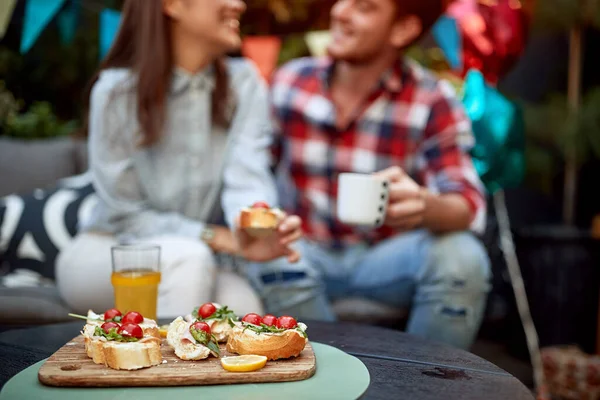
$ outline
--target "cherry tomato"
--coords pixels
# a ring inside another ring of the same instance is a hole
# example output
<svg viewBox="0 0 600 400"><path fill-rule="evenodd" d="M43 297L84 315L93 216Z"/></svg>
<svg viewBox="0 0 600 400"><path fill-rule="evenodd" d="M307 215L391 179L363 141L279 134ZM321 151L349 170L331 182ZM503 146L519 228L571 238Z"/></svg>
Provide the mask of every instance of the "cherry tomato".
<svg viewBox="0 0 600 400"><path fill-rule="evenodd" d="M282 316L278 318L276 326L281 329L292 329L296 327L297 326L297 322L293 317L289 316Z"/></svg>
<svg viewBox="0 0 600 400"><path fill-rule="evenodd" d="M259 208L270 209L270 206L265 202L257 202L252 205L252 208Z"/></svg>
<svg viewBox="0 0 600 400"><path fill-rule="evenodd" d="M122 324L118 331L118 333L122 335L122 336L129 337L137 338L139 339L143 337L143 332L142 328L138 325L133 323L126 323Z"/></svg>
<svg viewBox="0 0 600 400"><path fill-rule="evenodd" d="M144 319L144 317L139 313L134 311L130 311L124 315L121 322L124 323L122 324L129 323L136 324L143 323Z"/></svg>
<svg viewBox="0 0 600 400"><path fill-rule="evenodd" d="M242 321L246 322L251 324L260 326L262 319L260 315L253 313L248 313L250 314L246 314L242 319Z"/></svg>
<svg viewBox="0 0 600 400"><path fill-rule="evenodd" d="M277 319L277 317L273 315L269 314L266 314L262 319L263 324L267 325L268 326L272 326L276 325Z"/></svg>
<svg viewBox="0 0 600 400"><path fill-rule="evenodd" d="M210 326L207 323L200 321L193 323L191 327L198 331L203 331L207 333L209 335L211 335L211 330Z"/></svg>
<svg viewBox="0 0 600 400"><path fill-rule="evenodd" d="M119 330L120 326L118 323L112 322L104 322L101 327L104 331L104 332L108 334L110 329L117 328L115 329Z"/></svg>
<svg viewBox="0 0 600 400"><path fill-rule="evenodd" d="M216 307L211 303L205 303L200 307L198 311L198 315L202 318L207 318L212 315L216 311Z"/></svg>
<svg viewBox="0 0 600 400"><path fill-rule="evenodd" d="M104 320L106 321L111 320L118 316L122 316L122 313L117 309L113 308L108 310L104 313Z"/></svg>

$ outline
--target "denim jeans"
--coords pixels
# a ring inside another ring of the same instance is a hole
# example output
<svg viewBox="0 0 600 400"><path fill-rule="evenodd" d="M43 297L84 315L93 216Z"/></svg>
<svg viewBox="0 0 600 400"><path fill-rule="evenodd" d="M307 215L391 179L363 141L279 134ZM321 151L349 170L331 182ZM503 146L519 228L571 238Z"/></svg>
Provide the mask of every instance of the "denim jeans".
<svg viewBox="0 0 600 400"><path fill-rule="evenodd" d="M248 265L247 271L250 280L262 296L267 311L276 315L289 314L301 319L336 320L330 302L347 297L361 297L399 308L411 309L407 332L465 349L470 347L479 329L483 315L490 286L490 265L485 249L478 239L468 232L434 235L425 230L417 230L393 237L374 246L358 245L339 251L322 248L317 244L304 240L296 243L302 255L301 261L293 265L283 258L267 263Z"/></svg>

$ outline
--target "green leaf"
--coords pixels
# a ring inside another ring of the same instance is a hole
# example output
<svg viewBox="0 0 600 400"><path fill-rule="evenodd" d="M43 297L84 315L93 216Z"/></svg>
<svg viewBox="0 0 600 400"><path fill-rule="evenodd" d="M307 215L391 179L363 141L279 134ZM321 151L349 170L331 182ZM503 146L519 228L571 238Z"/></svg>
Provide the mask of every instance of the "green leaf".
<svg viewBox="0 0 600 400"><path fill-rule="evenodd" d="M69 316L85 320L87 321L88 320L95 321L104 322L104 320L99 318L95 319L96 318L89 318L86 316L70 313L67 315Z"/></svg>
<svg viewBox="0 0 600 400"><path fill-rule="evenodd" d="M198 308L194 309L192 314L198 321L219 320L223 320L230 319L237 322L238 318L237 315L231 310L227 306L223 306L215 311L213 314L206 318L199 318L198 312Z"/></svg>
<svg viewBox="0 0 600 400"><path fill-rule="evenodd" d="M211 340L206 343L206 345L213 353L217 354L218 357L220 357L221 353L220 354L220 349L216 340L214 336L212 336Z"/></svg>
<svg viewBox="0 0 600 400"><path fill-rule="evenodd" d="M137 338L124 336L117 333L117 328L111 328L107 334L101 327L97 326L96 327L94 332L94 336L101 336L105 338L110 341L125 342L136 342L140 339Z"/></svg>

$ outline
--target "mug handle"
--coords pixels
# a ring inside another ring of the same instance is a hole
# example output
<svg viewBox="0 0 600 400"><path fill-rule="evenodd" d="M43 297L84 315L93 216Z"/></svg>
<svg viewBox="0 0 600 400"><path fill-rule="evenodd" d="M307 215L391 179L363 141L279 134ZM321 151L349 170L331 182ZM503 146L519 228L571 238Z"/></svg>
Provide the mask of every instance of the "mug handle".
<svg viewBox="0 0 600 400"><path fill-rule="evenodd" d="M378 227L382 226L385 218L385 214L387 210L387 207L389 195L389 182L386 180L384 180L381 185L380 204L378 210L378 216L375 222L375 226Z"/></svg>

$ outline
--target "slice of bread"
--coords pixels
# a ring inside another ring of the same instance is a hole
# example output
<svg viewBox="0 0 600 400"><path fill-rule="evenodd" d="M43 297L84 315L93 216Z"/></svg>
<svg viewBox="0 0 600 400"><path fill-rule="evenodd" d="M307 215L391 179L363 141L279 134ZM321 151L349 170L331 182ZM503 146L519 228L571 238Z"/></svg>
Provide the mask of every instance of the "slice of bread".
<svg viewBox="0 0 600 400"><path fill-rule="evenodd" d="M82 331L86 353L96 364L103 364L111 368L116 369L134 370L160 364L162 361L162 357L160 349L161 339L153 336L146 335L140 340L136 342L124 342L110 341L103 337L99 336L94 336L94 332L97 325L87 324Z"/></svg>
<svg viewBox="0 0 600 400"><path fill-rule="evenodd" d="M103 350L105 361L105 365L111 368L119 370L135 370L162 364L162 356L160 348L160 339L153 337L146 337L137 342L124 342L108 341L104 343Z"/></svg>
<svg viewBox="0 0 600 400"><path fill-rule="evenodd" d="M213 334L219 343L223 343L227 342L229 336L232 330L232 328L227 320L206 320L205 322L210 326L212 334Z"/></svg>
<svg viewBox="0 0 600 400"><path fill-rule="evenodd" d="M256 237L265 237L272 233L277 227L283 216L282 212L278 209L252 208L245 208L241 210L240 219L240 227L246 231L250 235Z"/></svg>
<svg viewBox="0 0 600 400"><path fill-rule="evenodd" d="M257 333L249 329L244 329L243 326L236 324L229 336L227 344L227 351L241 355L248 354L261 355L265 356L270 360L284 359L292 357L296 357L302 352L308 340L299 332L293 329L278 333Z"/></svg>
<svg viewBox="0 0 600 400"><path fill-rule="evenodd" d="M210 356L211 352L209 348L196 342L189 332L192 321L186 321L181 317L177 317L170 325L167 334L167 343L174 349L176 356L183 360L200 360L208 358Z"/></svg>

